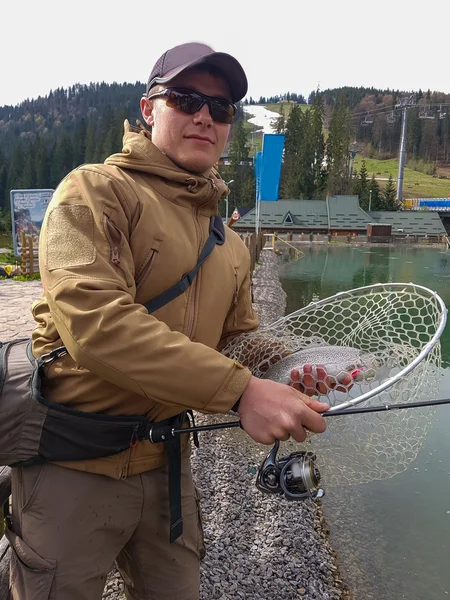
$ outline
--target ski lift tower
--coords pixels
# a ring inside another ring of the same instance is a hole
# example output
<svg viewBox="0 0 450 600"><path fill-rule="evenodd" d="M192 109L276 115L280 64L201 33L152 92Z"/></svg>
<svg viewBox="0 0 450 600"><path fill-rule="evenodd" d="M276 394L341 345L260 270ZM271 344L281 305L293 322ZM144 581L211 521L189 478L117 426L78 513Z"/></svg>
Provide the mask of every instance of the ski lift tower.
<svg viewBox="0 0 450 600"><path fill-rule="evenodd" d="M399 167L397 183L397 199L400 203L402 201L403 183L405 159L406 159L406 135L407 113L408 109L416 106L415 101L413 96L403 99L400 104L395 106L395 108L400 110L402 115L402 124L401 137L399 161Z"/></svg>

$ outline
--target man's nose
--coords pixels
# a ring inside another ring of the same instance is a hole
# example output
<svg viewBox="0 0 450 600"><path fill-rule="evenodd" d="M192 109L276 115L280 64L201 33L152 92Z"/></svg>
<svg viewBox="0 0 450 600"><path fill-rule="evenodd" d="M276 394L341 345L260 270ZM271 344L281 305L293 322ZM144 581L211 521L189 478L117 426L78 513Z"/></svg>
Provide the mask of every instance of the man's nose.
<svg viewBox="0 0 450 600"><path fill-rule="evenodd" d="M209 126L211 126L213 122L208 105L205 103L201 108L201 109L194 114L193 119L194 123L197 124L201 124Z"/></svg>

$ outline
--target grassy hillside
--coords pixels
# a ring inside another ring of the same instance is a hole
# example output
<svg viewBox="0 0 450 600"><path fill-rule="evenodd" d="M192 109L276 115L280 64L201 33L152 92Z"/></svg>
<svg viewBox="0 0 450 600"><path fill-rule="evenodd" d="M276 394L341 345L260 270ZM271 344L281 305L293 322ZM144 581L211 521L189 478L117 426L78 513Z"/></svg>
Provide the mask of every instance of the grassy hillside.
<svg viewBox="0 0 450 600"><path fill-rule="evenodd" d="M286 103L276 103L263 105L268 109L274 112L280 113L282 105L284 108L284 114L286 118L288 117L294 104L285 102ZM304 104L299 105L301 106L302 110L308 110L309 106L310 105Z"/></svg>
<svg viewBox="0 0 450 600"><path fill-rule="evenodd" d="M444 168L438 168L435 176L428 175L408 168L407 162L404 171L403 194L403 199L412 198L446 198L450 196L450 179L442 179L439 177L450 177L450 167ZM355 169L359 169L363 160L365 160L369 179L374 174L381 188L387 183L382 179L387 179L391 173L395 183L397 181L399 161L396 159L380 160L362 157L358 155L355 160Z"/></svg>

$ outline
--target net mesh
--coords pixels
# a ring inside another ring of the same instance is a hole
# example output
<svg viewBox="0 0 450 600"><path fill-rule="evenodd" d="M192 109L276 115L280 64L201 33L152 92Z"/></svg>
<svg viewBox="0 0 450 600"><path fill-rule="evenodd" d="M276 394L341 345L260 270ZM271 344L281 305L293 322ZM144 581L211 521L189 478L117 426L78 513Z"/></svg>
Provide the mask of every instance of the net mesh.
<svg viewBox="0 0 450 600"><path fill-rule="evenodd" d="M338 406L366 395L362 406L376 406L436 399L439 391L441 354L438 340L445 316L442 302L437 295L425 288L411 284L381 284L339 294L309 305L255 332L237 337L222 352L248 367L255 376L289 383L292 368L296 368L306 385L304 365L311 365L314 376L322 364L330 378L320 383L319 389L331 406ZM316 452L318 466L325 480L334 484L362 483L392 476L404 470L414 460L422 446L434 414L433 409L429 407L327 418L327 430L324 434L312 435L301 445L293 441L283 443L284 451L291 452L301 447ZM407 373L402 373L414 361L420 361Z"/></svg>

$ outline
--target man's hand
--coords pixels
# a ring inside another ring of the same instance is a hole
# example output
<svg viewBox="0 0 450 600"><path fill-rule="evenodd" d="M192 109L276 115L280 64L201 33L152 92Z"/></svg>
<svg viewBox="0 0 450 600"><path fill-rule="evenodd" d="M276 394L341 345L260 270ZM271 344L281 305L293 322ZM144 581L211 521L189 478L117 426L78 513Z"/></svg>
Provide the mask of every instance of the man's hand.
<svg viewBox="0 0 450 600"><path fill-rule="evenodd" d="M309 396L320 395L325 395L334 389L341 392L347 392L353 386L353 379L351 373L345 373L340 377L338 382L334 376L329 376L323 366L317 366L314 373L312 365L305 365L303 368L303 374L300 374L299 370L295 369L291 371L291 386L295 389Z"/></svg>
<svg viewBox="0 0 450 600"><path fill-rule="evenodd" d="M287 440L292 436L297 442L302 442L306 439L307 431L318 433L324 432L326 428L326 423L319 413L327 410L329 406L316 400L311 399L290 386L252 377L241 398L238 410L242 426L252 439L259 443L270 445L277 440Z"/></svg>

